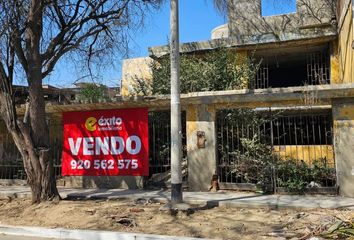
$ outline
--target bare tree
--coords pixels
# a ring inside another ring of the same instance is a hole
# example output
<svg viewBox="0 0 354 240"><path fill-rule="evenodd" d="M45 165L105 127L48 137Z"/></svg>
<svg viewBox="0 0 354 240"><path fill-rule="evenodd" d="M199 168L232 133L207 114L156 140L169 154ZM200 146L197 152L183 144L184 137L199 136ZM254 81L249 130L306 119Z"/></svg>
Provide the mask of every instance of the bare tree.
<svg viewBox="0 0 354 240"><path fill-rule="evenodd" d="M77 52L89 62L94 56L102 57L109 51L118 51L126 47L125 43L127 39L127 29L141 23L144 13L149 9L158 6L160 0L16 0L0 0L0 114L6 125L22 157L27 177L27 181L31 189L33 203L59 198L53 171L53 164L50 158L49 134L45 111L45 103L43 95L42 82L53 70L58 61L69 53ZM29 88L29 99L24 117L21 121L16 112L14 97L13 82L16 75L16 69L23 73Z"/></svg>

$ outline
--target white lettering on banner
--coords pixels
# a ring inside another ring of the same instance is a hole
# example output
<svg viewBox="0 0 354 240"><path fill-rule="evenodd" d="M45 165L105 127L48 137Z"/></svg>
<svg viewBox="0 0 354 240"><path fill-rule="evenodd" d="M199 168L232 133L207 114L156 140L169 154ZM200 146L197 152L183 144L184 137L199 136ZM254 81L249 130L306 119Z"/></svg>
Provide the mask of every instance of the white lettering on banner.
<svg viewBox="0 0 354 240"><path fill-rule="evenodd" d="M78 154L80 147L82 139L83 138L78 138L75 144L74 145L74 141L73 138L68 138L68 140L70 148L72 155L78 155Z"/></svg>
<svg viewBox="0 0 354 240"><path fill-rule="evenodd" d="M98 121L99 126L104 126L121 125L122 123L122 118L117 117L107 118L103 118L103 115Z"/></svg>
<svg viewBox="0 0 354 240"><path fill-rule="evenodd" d="M132 170L138 169L139 165L137 159L119 159L117 160L117 164L115 167L115 160L111 159L105 160L107 159L96 159L93 161L93 165L92 165L90 160L77 160L73 159L70 161L71 169L84 170L94 169L97 170L112 170L116 168L120 170L126 169L127 170L131 169Z"/></svg>
<svg viewBox="0 0 354 240"><path fill-rule="evenodd" d="M119 154L123 153L124 149L124 141L122 137L111 137L111 154L114 155L119 155ZM119 146L119 148L117 148L117 142Z"/></svg>
<svg viewBox="0 0 354 240"><path fill-rule="evenodd" d="M72 169L76 169L80 170L85 169L87 170L90 169L91 165L91 162L88 160L73 160L70 162L71 168Z"/></svg>
<svg viewBox="0 0 354 240"><path fill-rule="evenodd" d="M141 144L142 146L141 140L138 136L132 135L127 138L125 143L123 138L118 136L106 137L100 138L102 137L86 137L84 138L80 137L76 139L76 141L72 138L68 138L70 148L72 155L78 155L81 146L83 149L83 155L101 155L101 151L105 155L119 155L123 153L125 148L128 153L132 155L140 154L141 149Z"/></svg>
<svg viewBox="0 0 354 240"><path fill-rule="evenodd" d="M93 146L94 148L94 138L92 137L86 137L84 138L83 139L83 155L93 155L94 153Z"/></svg>
<svg viewBox="0 0 354 240"><path fill-rule="evenodd" d="M103 142L101 138L96 138L95 153L96 155L100 155L101 154L101 150L104 155L108 155L109 153L109 137L104 137L103 140Z"/></svg>
<svg viewBox="0 0 354 240"><path fill-rule="evenodd" d="M118 161L118 169L137 169L138 167L138 160L136 159L121 159L119 160Z"/></svg>
<svg viewBox="0 0 354 240"><path fill-rule="evenodd" d="M135 155L139 153L141 149L141 141L139 137L134 135L129 137L128 136L126 143L127 146L126 147L127 152L133 155ZM135 142L135 147L133 150L132 146L132 142Z"/></svg>

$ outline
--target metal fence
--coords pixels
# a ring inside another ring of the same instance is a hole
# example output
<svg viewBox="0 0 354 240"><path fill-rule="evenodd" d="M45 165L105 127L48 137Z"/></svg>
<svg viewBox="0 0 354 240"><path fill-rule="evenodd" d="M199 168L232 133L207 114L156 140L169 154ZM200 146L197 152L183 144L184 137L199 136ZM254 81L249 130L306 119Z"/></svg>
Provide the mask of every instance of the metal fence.
<svg viewBox="0 0 354 240"><path fill-rule="evenodd" d="M25 180L26 176L22 162L22 159L13 141L11 136L8 132L5 126L0 124L0 179L14 179Z"/></svg>
<svg viewBox="0 0 354 240"><path fill-rule="evenodd" d="M51 124L50 131L51 140L50 145L52 150L51 153L51 158L53 161L54 168L54 172L56 179L62 178L61 173L61 169L62 157L61 159L62 151L62 147L63 141L62 136L63 128L62 124L54 123L56 124Z"/></svg>
<svg viewBox="0 0 354 240"><path fill-rule="evenodd" d="M332 139L332 117L330 112L313 112L309 113L297 112L286 112L256 111L248 109L239 109L235 110L222 110L217 113L217 134L218 150L217 169L221 184L225 183L229 186L233 184L236 188L246 184L266 184L272 187L288 187L292 185L298 188L312 185L324 187L335 187L335 164Z"/></svg>
<svg viewBox="0 0 354 240"><path fill-rule="evenodd" d="M160 174L157 179L157 181L163 181L168 179L171 167L170 154L170 112L168 111L149 112L149 156L150 174L149 179L154 182L153 176ZM7 179L26 180L26 174L23 165L22 159L10 135L4 125L0 123L0 179ZM53 159L54 167L54 172L57 179L61 178L61 165L62 143L62 124L52 123L50 127L51 142L50 145L52 150L51 153L51 159ZM186 116L185 112L182 112L182 127L183 131L182 138L183 149L184 169L184 179L187 178L186 168L186 136L185 132L186 128Z"/></svg>
<svg viewBox="0 0 354 240"><path fill-rule="evenodd" d="M23 161L21 156L11 136L4 125L0 123L0 180L26 180L27 178L25 170L23 165ZM62 139L61 137L62 127L60 124L53 124L50 129L50 133L51 137L50 144L52 150L51 153L51 159L53 160L54 168L54 174L57 179L61 177L61 161Z"/></svg>
<svg viewBox="0 0 354 240"><path fill-rule="evenodd" d="M171 161L170 157L171 153L170 148L171 139L170 130L170 111L159 111L155 112L149 112L149 161L150 171L149 182L152 184L159 182L164 184L164 182L168 182L170 177ZM183 175L184 180L186 180L187 176L186 143L186 113L182 111L182 135L183 167L184 174Z"/></svg>

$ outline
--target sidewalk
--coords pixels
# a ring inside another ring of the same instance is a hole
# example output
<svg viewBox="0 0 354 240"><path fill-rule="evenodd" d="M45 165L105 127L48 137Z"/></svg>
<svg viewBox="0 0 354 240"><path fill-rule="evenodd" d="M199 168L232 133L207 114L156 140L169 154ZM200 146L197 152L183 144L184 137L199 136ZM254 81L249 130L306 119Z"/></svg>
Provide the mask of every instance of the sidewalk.
<svg viewBox="0 0 354 240"><path fill-rule="evenodd" d="M183 192L183 197L185 202L191 204L198 204L218 206L224 206L240 208L256 208L263 207L275 209L286 208L311 209L316 208L325 208L330 209L345 208L354 210L354 198L349 198L337 196L309 195L261 195L252 193L223 191L214 193L212 192ZM154 191L148 190L136 190L114 189L81 189L59 188L59 192L63 198L74 199L80 199L84 200L91 199L139 199L137 198L149 199L161 202L168 202L170 198L170 192L165 190ZM31 197L30 189L25 186L0 186L0 198L27 198Z"/></svg>
<svg viewBox="0 0 354 240"><path fill-rule="evenodd" d="M48 240L52 239L79 240L85 240L89 239L96 240L115 240L119 239L124 240L201 240L201 238L183 237L150 234L118 232L108 231L83 230L77 229L51 228L35 227L13 226L4 225L0 225L0 233L8 239L39 239ZM0 234L0 239L2 239Z"/></svg>

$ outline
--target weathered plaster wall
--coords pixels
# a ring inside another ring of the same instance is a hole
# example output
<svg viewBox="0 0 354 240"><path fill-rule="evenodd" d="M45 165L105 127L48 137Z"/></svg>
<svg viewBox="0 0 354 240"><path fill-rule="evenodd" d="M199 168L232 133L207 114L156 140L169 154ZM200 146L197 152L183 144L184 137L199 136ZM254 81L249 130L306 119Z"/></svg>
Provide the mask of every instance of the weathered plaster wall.
<svg viewBox="0 0 354 240"><path fill-rule="evenodd" d="M308 30L319 32L324 31L326 28L331 29L335 29L335 24L332 25L332 21L335 17L335 12L328 0L297 0L297 9L296 13L292 13L279 15L262 17L261 14L261 0L231 0L229 6L229 36L241 40L245 37L249 36L270 35L270 37L279 36L285 33L304 35L308 34Z"/></svg>
<svg viewBox="0 0 354 240"><path fill-rule="evenodd" d="M141 57L143 58L139 58L127 59L123 61L122 70L121 96L125 97L135 95L134 86L136 86L136 79L141 79L145 81L149 84L150 81L152 77L151 68L150 70L150 65L152 62L154 60L148 57Z"/></svg>
<svg viewBox="0 0 354 240"><path fill-rule="evenodd" d="M354 39L353 26L353 10L352 12L353 5L353 1L342 1L342 9L340 10L339 33L338 49L339 53L340 71L340 83L347 83L354 82L354 47L353 43Z"/></svg>
<svg viewBox="0 0 354 240"><path fill-rule="evenodd" d="M187 122L186 126L187 142L188 170L188 182L189 190L196 191L204 191L208 190L213 175L216 171L216 142L215 119L215 108L211 105L192 105L187 107ZM198 140L197 135L198 130L205 133L205 148L198 148L197 143Z"/></svg>
<svg viewBox="0 0 354 240"><path fill-rule="evenodd" d="M341 100L339 99L333 102L333 110L334 130L333 128L334 136L334 145L336 161L337 175L337 182L339 186L340 192L341 195L350 197L354 197L354 154L354 100Z"/></svg>
<svg viewBox="0 0 354 240"><path fill-rule="evenodd" d="M131 189L143 189L144 185L143 177L125 176L98 176L100 177L94 176L71 176L69 177L65 177L58 181L58 185L67 187L78 188L95 188L112 189L116 188Z"/></svg>

